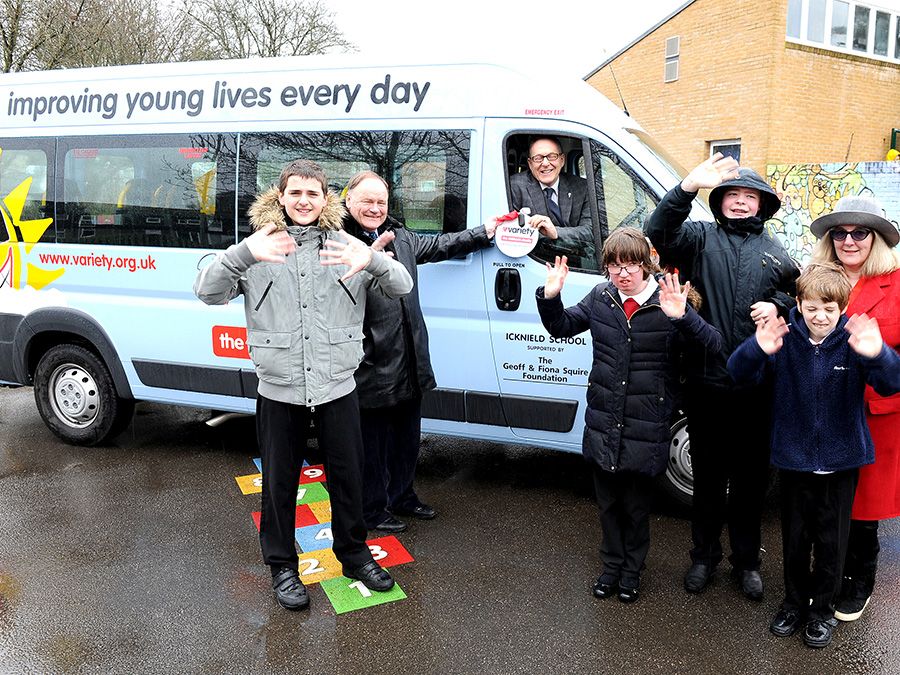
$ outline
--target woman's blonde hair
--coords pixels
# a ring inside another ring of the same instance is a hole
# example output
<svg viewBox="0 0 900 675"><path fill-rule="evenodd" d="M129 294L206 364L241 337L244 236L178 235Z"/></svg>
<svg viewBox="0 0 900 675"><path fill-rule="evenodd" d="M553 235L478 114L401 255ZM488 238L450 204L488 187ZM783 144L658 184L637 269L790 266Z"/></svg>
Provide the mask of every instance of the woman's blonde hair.
<svg viewBox="0 0 900 675"><path fill-rule="evenodd" d="M860 269L860 276L865 277L871 277L891 273L900 267L900 253L890 248L881 235L872 229L872 244L869 254ZM836 253L835 245L827 231L817 242L814 246L811 259L811 263L831 263L842 265Z"/></svg>

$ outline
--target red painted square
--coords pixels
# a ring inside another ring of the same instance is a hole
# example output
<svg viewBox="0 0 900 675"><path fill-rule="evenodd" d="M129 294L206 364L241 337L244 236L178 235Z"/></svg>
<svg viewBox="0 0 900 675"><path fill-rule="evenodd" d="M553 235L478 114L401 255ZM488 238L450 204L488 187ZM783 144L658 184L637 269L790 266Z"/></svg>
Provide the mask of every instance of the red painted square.
<svg viewBox="0 0 900 675"><path fill-rule="evenodd" d="M295 527L304 527L310 525L318 524L319 521L310 509L308 505L305 504L296 506L295 517ZM252 518L257 530L261 529L260 528L261 512L252 512Z"/></svg>
<svg viewBox="0 0 900 675"><path fill-rule="evenodd" d="M382 567L389 567L414 561L414 559L411 555L399 541L395 536L387 536L366 541L374 558Z"/></svg>
<svg viewBox="0 0 900 675"><path fill-rule="evenodd" d="M326 482L324 467L324 465L318 465L305 466L302 470L299 483L304 484L316 482Z"/></svg>

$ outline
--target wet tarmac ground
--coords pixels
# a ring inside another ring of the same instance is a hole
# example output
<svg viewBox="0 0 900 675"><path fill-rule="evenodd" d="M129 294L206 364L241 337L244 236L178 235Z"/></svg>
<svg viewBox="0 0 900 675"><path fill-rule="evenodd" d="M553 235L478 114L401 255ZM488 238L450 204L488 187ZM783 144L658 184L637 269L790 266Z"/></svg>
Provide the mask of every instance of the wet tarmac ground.
<svg viewBox="0 0 900 675"><path fill-rule="evenodd" d="M900 520L884 523L877 590L861 621L840 626L829 649L806 649L799 637L776 639L766 629L781 600L780 537L774 500L767 511L764 529L766 597L760 604L743 599L723 565L710 589L698 597L684 593L680 581L688 563L689 522L664 501L653 511L651 549L637 604L594 600L589 589L596 576L599 530L588 474L580 457L542 450L439 437L426 437L417 484L421 497L440 512L433 522L413 522L398 538L416 560L391 570L407 599L338 615L318 584L310 586L311 610L293 614L275 605L250 514L259 509L259 495L241 495L234 477L255 472L252 419L245 417L213 430L202 424L209 412L140 403L133 425L110 447L87 449L63 445L42 425L29 389L0 389L0 673L842 673L899 673L900 664Z"/></svg>

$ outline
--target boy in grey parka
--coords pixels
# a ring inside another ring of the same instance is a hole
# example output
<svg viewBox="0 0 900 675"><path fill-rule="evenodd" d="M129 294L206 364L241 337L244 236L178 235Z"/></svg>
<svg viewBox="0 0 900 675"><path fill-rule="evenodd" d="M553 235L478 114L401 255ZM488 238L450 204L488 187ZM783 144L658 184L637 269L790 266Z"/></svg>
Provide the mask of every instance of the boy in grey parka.
<svg viewBox="0 0 900 675"><path fill-rule="evenodd" d="M406 295L414 282L402 265L341 232L344 209L337 197L329 193L323 168L310 161L296 160L283 169L278 186L259 196L249 211L255 233L220 254L199 274L193 290L206 304L223 304L243 293L250 351L259 378L256 421L262 464L262 508L260 538L264 560L271 568L276 599L284 608L296 610L308 606L308 597L298 574L298 558L294 543L296 494L303 459L302 450L311 415L316 421L320 447L324 452L332 510L333 551L343 567L344 575L361 581L371 590L386 591L394 585L391 576L374 561L365 541L366 531L362 513L362 440L353 374L362 358L362 329L367 289L375 289L392 298Z"/></svg>

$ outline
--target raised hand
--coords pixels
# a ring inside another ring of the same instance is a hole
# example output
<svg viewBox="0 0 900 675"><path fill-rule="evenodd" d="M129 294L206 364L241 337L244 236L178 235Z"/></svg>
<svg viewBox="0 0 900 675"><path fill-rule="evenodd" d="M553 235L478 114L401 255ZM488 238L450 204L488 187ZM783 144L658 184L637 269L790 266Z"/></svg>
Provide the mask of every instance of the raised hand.
<svg viewBox="0 0 900 675"><path fill-rule="evenodd" d="M659 299L660 307L665 314L670 318L676 319L684 316L686 309L687 299L690 288L690 281L686 282L682 287L679 281L678 274L667 274L660 281L660 288Z"/></svg>
<svg viewBox="0 0 900 675"><path fill-rule="evenodd" d="M760 301L751 305L751 319L757 324L761 321L774 321L777 317L777 306L770 302Z"/></svg>
<svg viewBox="0 0 900 675"><path fill-rule="evenodd" d="M779 351L783 344L783 337L790 331L783 317L779 317L775 320L763 321L758 322L756 326L756 340L760 347L766 354L771 355Z"/></svg>
<svg viewBox="0 0 900 675"><path fill-rule="evenodd" d="M566 256L556 256L555 263L552 267L550 263L546 263L547 271L547 279L544 286L544 297L550 299L554 298L559 295L562 289L569 270Z"/></svg>
<svg viewBox="0 0 900 675"><path fill-rule="evenodd" d="M393 252L385 251L383 249L395 239L395 235L393 231L385 231L379 235L377 239L372 243L370 248L373 250L385 252L386 255L394 257Z"/></svg>
<svg viewBox="0 0 900 675"><path fill-rule="evenodd" d="M343 238L344 243L330 238L325 240L325 248L319 252L322 266L345 265L350 269L341 277L342 282L349 279L367 266L371 260L373 254L372 249L361 241L348 235L345 231L341 230L337 233Z"/></svg>
<svg viewBox="0 0 900 675"><path fill-rule="evenodd" d="M262 262L284 263L285 257L296 249L296 243L286 230L277 230L275 223L269 223L260 228L244 240L255 260Z"/></svg>
<svg viewBox="0 0 900 675"><path fill-rule="evenodd" d="M713 188L725 181L739 176L739 163L733 158L724 156L720 153L715 153L712 157L695 167L684 179L681 184L682 189L688 192L696 192L702 188Z"/></svg>
<svg viewBox="0 0 900 675"><path fill-rule="evenodd" d="M848 342L855 351L862 356L870 358L876 357L882 351L883 340L876 317L869 317L865 313L851 316L845 327L850 336Z"/></svg>

